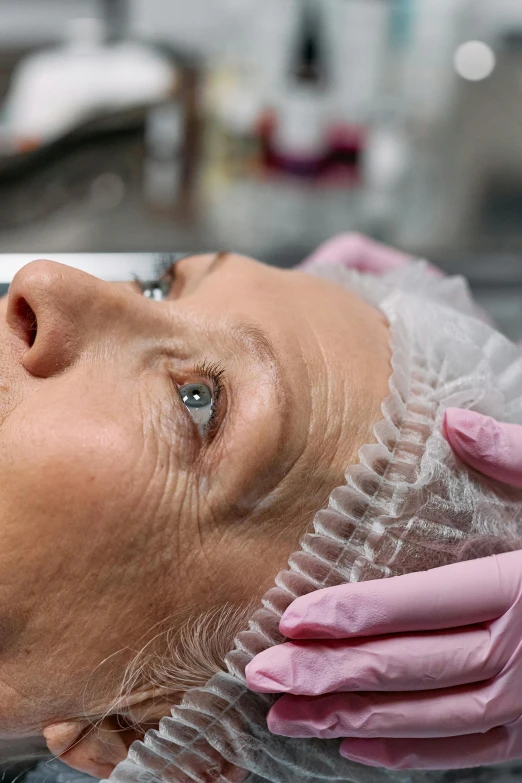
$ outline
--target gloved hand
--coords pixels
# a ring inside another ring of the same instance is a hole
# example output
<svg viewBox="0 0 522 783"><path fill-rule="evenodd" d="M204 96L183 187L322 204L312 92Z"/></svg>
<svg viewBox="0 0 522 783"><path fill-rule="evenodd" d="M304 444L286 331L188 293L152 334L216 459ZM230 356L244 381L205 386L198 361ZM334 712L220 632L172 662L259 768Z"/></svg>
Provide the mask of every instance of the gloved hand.
<svg viewBox="0 0 522 783"><path fill-rule="evenodd" d="M294 641L265 650L246 667L247 683L252 690L286 693L269 712L268 725L273 733L298 737L342 737L341 755L368 765L400 769L448 769L494 764L522 758L522 550L388 579L338 586L309 594L293 602L281 618L280 630ZM522 487L522 428L465 411L451 409L446 413L445 434L460 459L494 478Z"/></svg>
<svg viewBox="0 0 522 783"><path fill-rule="evenodd" d="M300 264L299 268L307 270L310 266L326 264L330 263L343 265L347 268L352 268L365 273L381 274L411 262L413 258L408 255L358 233L344 233L336 236L320 245L317 249Z"/></svg>
<svg viewBox="0 0 522 783"><path fill-rule="evenodd" d="M459 459L482 473L500 481L522 489L522 426L500 423L491 418L470 411L453 408L446 411L444 423L445 436Z"/></svg>

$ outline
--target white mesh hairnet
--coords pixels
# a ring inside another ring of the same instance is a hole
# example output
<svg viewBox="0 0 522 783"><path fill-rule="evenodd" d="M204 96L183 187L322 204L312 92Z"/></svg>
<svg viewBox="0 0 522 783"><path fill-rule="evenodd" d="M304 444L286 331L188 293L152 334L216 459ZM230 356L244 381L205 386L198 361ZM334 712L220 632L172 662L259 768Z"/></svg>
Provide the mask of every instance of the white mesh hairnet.
<svg viewBox="0 0 522 783"><path fill-rule="evenodd" d="M332 267L312 271L350 287L385 313L391 329L392 365L390 393L382 406L382 419L374 427L375 443L366 445L359 451L359 463L346 468L346 484L332 491L327 508L316 512L313 533L307 534L283 571L227 657L228 672L214 676L205 687L188 691L182 702L161 723L158 731L148 731L144 741L133 743L126 760L117 766L110 779L112 783L153 783L192 781L302 783L337 781L376 783L383 781L484 781L516 779L522 769L463 770L452 772L399 772L370 768L342 759L338 752L339 740L288 739L268 733L265 716L275 697L251 693L245 686L244 667L258 651L283 640L278 631L279 617L295 597L326 586L391 576L522 547L521 493L484 478L460 465L441 434L442 412L452 405L471 409L522 425L522 358L514 345L477 317L465 283L460 277L442 280L427 275L426 265L420 262L379 279Z"/></svg>

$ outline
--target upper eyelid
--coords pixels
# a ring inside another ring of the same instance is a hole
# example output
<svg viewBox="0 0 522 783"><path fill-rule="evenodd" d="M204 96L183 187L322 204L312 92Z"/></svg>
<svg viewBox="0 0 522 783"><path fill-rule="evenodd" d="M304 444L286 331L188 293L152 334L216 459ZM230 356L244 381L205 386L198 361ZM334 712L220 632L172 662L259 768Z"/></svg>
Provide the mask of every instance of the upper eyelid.
<svg viewBox="0 0 522 783"><path fill-rule="evenodd" d="M159 279L167 273L171 272L172 270L178 263L186 258L194 256L194 253L173 253L171 254L155 256L155 277Z"/></svg>
<svg viewBox="0 0 522 783"><path fill-rule="evenodd" d="M175 265L174 264L171 270L166 270L161 277L150 279L144 279L134 273L132 283L135 287L136 291L140 296L144 296L146 290L161 288L162 283L165 282L165 277L169 274L168 284L169 282L169 289L167 292L167 297L170 293L176 280L175 274L173 270Z"/></svg>
<svg viewBox="0 0 522 783"><path fill-rule="evenodd" d="M166 258L158 257L155 262L154 272L152 277L144 278L137 274L132 274L132 282L136 288L138 293L142 295L147 288L157 288L168 276L171 287L174 285L177 275L177 268L178 263L186 258L195 255L191 253L189 254L170 254Z"/></svg>
<svg viewBox="0 0 522 783"><path fill-rule="evenodd" d="M156 277L151 280L143 280L137 275L133 275L133 280L140 293L142 296L147 286L156 288L161 287L161 283L168 277L168 281L170 285L168 295L172 293L175 287L180 285L184 287L183 272L177 265L189 258L195 258L202 255L207 255L204 253L188 253L184 254L171 254L165 258L159 258L156 263ZM230 250L221 250L213 254L213 260L202 277L206 276L226 258L230 255Z"/></svg>
<svg viewBox="0 0 522 783"><path fill-rule="evenodd" d="M176 254L176 258L171 257L167 259L162 260L156 268L157 278L161 279L167 275L172 277L174 282L179 275L178 273L182 269L178 265L185 261L186 259L198 257L202 253L187 253L185 254Z"/></svg>

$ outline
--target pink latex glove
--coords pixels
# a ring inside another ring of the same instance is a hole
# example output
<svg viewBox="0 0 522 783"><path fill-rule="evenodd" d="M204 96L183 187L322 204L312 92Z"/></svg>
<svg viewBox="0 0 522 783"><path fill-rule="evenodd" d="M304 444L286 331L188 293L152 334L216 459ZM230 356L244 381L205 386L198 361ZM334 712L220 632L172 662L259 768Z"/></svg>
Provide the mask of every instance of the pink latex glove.
<svg viewBox="0 0 522 783"><path fill-rule="evenodd" d="M346 758L369 765L398 769L447 769L489 765L522 758L522 550L399 577L339 586L315 592L294 601L281 618L280 631L295 641L273 647L256 656L246 669L248 686L254 691L287 693L271 709L267 722L272 733L296 737L342 737L340 752ZM499 423L468 411L451 409L446 412L445 434L460 459L488 475L522 488L522 428Z"/></svg>
<svg viewBox="0 0 522 783"><path fill-rule="evenodd" d="M324 243L300 264L300 268L305 270L312 265L334 263L366 273L381 274L411 262L413 258L408 255L358 233L344 233L336 236Z"/></svg>
<svg viewBox="0 0 522 783"><path fill-rule="evenodd" d="M499 423L493 419L470 411L453 408L446 411L444 424L445 434L456 455L464 462L482 473L500 481L522 489L522 427L512 424Z"/></svg>

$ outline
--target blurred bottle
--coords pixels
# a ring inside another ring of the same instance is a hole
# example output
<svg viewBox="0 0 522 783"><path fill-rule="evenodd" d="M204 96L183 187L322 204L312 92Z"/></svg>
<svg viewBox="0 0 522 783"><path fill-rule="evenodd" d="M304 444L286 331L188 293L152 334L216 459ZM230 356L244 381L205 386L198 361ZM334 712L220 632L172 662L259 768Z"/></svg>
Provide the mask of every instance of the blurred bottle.
<svg viewBox="0 0 522 783"><path fill-rule="evenodd" d="M294 44L291 48L290 64L286 78L276 101L273 127L269 133L267 154L269 164L290 173L312 177L318 175L325 165L328 157L329 91L329 72L327 56L327 46L321 8L317 0L302 0L299 6Z"/></svg>
<svg viewBox="0 0 522 783"><path fill-rule="evenodd" d="M361 158L364 188L361 203L361 218L363 230L384 241L393 242L394 228L403 207L403 189L409 169L412 165L412 130L408 119L404 93L405 66L409 55L413 35L415 6L412 0L390 0L386 47L383 55L379 98L371 115L364 149Z"/></svg>
<svg viewBox="0 0 522 783"><path fill-rule="evenodd" d="M144 180L143 184L145 200L151 207L161 210L168 209L175 205L180 189L181 165L181 155L183 138L184 118L183 107L180 101L172 100L161 105L153 107L147 113L145 136L145 153L143 174Z"/></svg>
<svg viewBox="0 0 522 783"><path fill-rule="evenodd" d="M262 99L255 65L244 58L239 57L232 59L223 58L212 64L208 72L205 93L205 106L206 122L205 145L208 178L213 182L222 182L232 178L256 175L260 169L261 157L261 143L258 130L259 118L262 108Z"/></svg>
<svg viewBox="0 0 522 783"><path fill-rule="evenodd" d="M364 185L361 207L363 227L366 232L385 241L391 241L394 224L402 207L402 189L411 161L411 143L404 118L393 102L383 103L376 115L372 126L368 134L366 145L362 158Z"/></svg>
<svg viewBox="0 0 522 783"><path fill-rule="evenodd" d="M382 76L382 96L394 96L397 103L404 102L405 96L403 95L407 64L413 42L414 32L415 10L413 0L391 0L389 12L388 43Z"/></svg>

